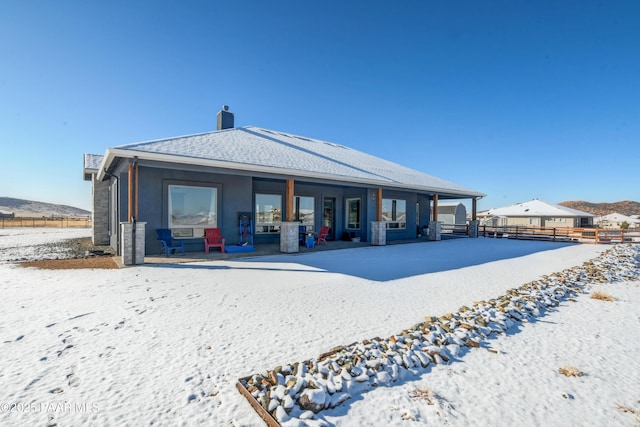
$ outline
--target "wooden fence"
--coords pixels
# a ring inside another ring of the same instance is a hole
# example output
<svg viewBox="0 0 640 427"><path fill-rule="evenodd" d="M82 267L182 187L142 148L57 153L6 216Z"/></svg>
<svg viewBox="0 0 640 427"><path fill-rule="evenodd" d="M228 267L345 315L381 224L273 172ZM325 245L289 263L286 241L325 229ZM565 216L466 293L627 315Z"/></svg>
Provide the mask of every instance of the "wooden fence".
<svg viewBox="0 0 640 427"><path fill-rule="evenodd" d="M488 237L535 240L562 241L599 244L628 242L631 243L640 243L640 229L611 229L589 228L557 227L552 228L544 227L520 226L493 226L481 225L479 228L479 235Z"/></svg>
<svg viewBox="0 0 640 427"><path fill-rule="evenodd" d="M16 217L14 218L0 218L0 228L27 227L53 227L86 228L90 228L92 224L90 217Z"/></svg>
<svg viewBox="0 0 640 427"><path fill-rule="evenodd" d="M444 224L444 222L441 226L441 233L447 234L462 235L468 235L469 233L469 229L468 224Z"/></svg>

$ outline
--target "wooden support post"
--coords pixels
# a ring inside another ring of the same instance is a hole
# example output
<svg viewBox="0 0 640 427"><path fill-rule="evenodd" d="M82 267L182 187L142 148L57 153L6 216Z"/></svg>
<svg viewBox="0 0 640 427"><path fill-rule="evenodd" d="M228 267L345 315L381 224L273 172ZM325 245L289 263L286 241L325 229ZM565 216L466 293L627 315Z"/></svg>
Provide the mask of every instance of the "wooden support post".
<svg viewBox="0 0 640 427"><path fill-rule="evenodd" d="M382 188L377 188L376 193L376 221L382 221Z"/></svg>
<svg viewBox="0 0 640 427"><path fill-rule="evenodd" d="M128 222L132 222L133 212L132 206L133 202L133 190L132 186L133 172L133 164L129 164L128 167L128 214L127 219L128 217Z"/></svg>
<svg viewBox="0 0 640 427"><path fill-rule="evenodd" d="M286 182L286 222L294 222L294 180L289 178Z"/></svg>
<svg viewBox="0 0 640 427"><path fill-rule="evenodd" d="M472 200L472 218L470 218L474 221L477 220L477 198L474 197Z"/></svg>
<svg viewBox="0 0 640 427"><path fill-rule="evenodd" d="M138 192L139 184L139 168L137 160L136 159L135 168L135 192L134 211L135 219L137 222L139 217L138 214L138 204L139 206L138 200L139 190Z"/></svg>
<svg viewBox="0 0 640 427"><path fill-rule="evenodd" d="M433 196L433 208L432 217L434 222L437 221L438 221L438 196L439 195L435 194Z"/></svg>
<svg viewBox="0 0 640 427"><path fill-rule="evenodd" d="M128 164L128 222L132 222L135 218L136 222L138 219L138 176L139 170L137 160L133 163Z"/></svg>

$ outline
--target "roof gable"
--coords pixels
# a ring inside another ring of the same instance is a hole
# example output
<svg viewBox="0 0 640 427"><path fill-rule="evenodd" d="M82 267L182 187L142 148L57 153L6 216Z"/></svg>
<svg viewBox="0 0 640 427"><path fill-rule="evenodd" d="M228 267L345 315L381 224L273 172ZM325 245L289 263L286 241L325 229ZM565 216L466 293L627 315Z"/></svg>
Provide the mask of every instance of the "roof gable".
<svg viewBox="0 0 640 427"><path fill-rule="evenodd" d="M592 214L558 205L553 204L536 199L527 202L519 203L506 207L491 209L485 215L494 216L517 217L593 217Z"/></svg>
<svg viewBox="0 0 640 427"><path fill-rule="evenodd" d="M612 213L599 217L598 220L600 221L604 221L621 222L625 221L629 223L635 223L639 222L639 220L635 218L625 215L618 213Z"/></svg>
<svg viewBox="0 0 640 427"><path fill-rule="evenodd" d="M103 155L91 154L85 153L83 158L84 162L84 181L92 181L92 175L98 174L100 166L103 161L104 157Z"/></svg>
<svg viewBox="0 0 640 427"><path fill-rule="evenodd" d="M99 170L100 164L102 163L104 156L102 155L84 153L84 169L87 170L95 170L95 171Z"/></svg>

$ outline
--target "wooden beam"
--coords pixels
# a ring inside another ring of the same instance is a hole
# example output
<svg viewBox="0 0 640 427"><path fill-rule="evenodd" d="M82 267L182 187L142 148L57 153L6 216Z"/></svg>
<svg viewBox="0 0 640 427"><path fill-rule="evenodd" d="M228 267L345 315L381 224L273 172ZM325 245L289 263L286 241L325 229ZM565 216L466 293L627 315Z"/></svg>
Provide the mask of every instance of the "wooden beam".
<svg viewBox="0 0 640 427"><path fill-rule="evenodd" d="M475 221L477 220L477 198L474 197L472 200L472 220Z"/></svg>
<svg viewBox="0 0 640 427"><path fill-rule="evenodd" d="M280 427L280 425L271 413L267 412L251 393L246 389L245 385L248 381L250 377L245 377L236 382L236 387L239 391L241 395L247 399L251 406L263 420L264 420L268 427Z"/></svg>
<svg viewBox="0 0 640 427"><path fill-rule="evenodd" d="M382 188L377 188L376 193L376 221L382 221Z"/></svg>
<svg viewBox="0 0 640 427"><path fill-rule="evenodd" d="M289 178L286 182L286 222L294 222L294 180Z"/></svg>
<svg viewBox="0 0 640 427"><path fill-rule="evenodd" d="M138 221L138 205L139 205L138 201L139 191L138 192L139 186L139 166L136 159L134 174L135 172L135 191L134 210L135 220Z"/></svg>
<svg viewBox="0 0 640 427"><path fill-rule="evenodd" d="M132 186L133 170L133 164L129 164L128 167L128 214L127 219L128 217L128 222L132 222L133 212L133 206L132 208L133 200L133 190Z"/></svg>
<svg viewBox="0 0 640 427"><path fill-rule="evenodd" d="M437 221L438 221L438 196L439 195L435 194L433 196L433 208L432 217L434 222Z"/></svg>

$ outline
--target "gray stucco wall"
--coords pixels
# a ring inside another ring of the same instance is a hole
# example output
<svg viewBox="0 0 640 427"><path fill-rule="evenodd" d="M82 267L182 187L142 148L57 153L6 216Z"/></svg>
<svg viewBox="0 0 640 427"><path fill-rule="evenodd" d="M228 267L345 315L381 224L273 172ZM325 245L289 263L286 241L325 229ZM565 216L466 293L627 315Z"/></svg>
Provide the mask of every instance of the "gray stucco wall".
<svg viewBox="0 0 640 427"><path fill-rule="evenodd" d="M345 217L344 206L344 199L352 197L360 197L365 204L366 189L360 188L347 188L309 183L294 182L294 196L314 197L315 207L314 230L319 230L322 225L323 219L324 199L330 199L334 201L334 213L333 234L335 239L340 239L344 230ZM282 181L263 179L254 179L253 184L253 191L252 198L256 193L271 194L277 194L282 197L283 209L283 218L286 217L286 207L285 196L286 184ZM255 238L255 243L277 243L279 240L279 234L262 235L258 234ZM366 230L357 230L364 239ZM251 208L251 213L255 210Z"/></svg>
<svg viewBox="0 0 640 427"><path fill-rule="evenodd" d="M386 241L409 239L416 238L417 234L416 213L416 205L418 201L418 196L416 193L397 191L384 190L382 195L383 199L391 199L406 200L406 229L387 229ZM371 227L371 221L376 221L376 211L375 190L371 189L369 198L370 214L368 222L369 231Z"/></svg>
<svg viewBox="0 0 640 427"><path fill-rule="evenodd" d="M417 200L419 204L419 222L418 226L421 228L429 225L430 220L431 216L431 200L428 196L418 195Z"/></svg>
<svg viewBox="0 0 640 427"><path fill-rule="evenodd" d="M121 192L120 179L110 178L109 185L110 185L109 196L110 213L109 214L109 226L110 244L115 249L117 254L120 255L120 250L118 246L118 243L120 239L119 225L120 221L119 215L122 211L120 204L120 199L123 197ZM124 215L126 215L125 211Z"/></svg>
<svg viewBox="0 0 640 427"><path fill-rule="evenodd" d="M139 167L139 216L138 220L146 222L146 253L152 255L160 252L160 245L157 241L155 230L159 228L168 228L168 185L204 186L218 188L218 225L229 246L238 243L239 237L239 230L237 218L238 212L252 212L252 179L248 177L145 167ZM204 251L204 244L201 235L185 239L185 251ZM127 208L125 198L122 204L124 213Z"/></svg>
<svg viewBox="0 0 640 427"><path fill-rule="evenodd" d="M286 183L284 179L271 179L209 172L162 168L140 163L139 168L138 208L139 214L138 221L146 222L145 251L146 255L155 255L160 253L160 245L157 241L155 229L168 227L168 185L180 185L214 187L218 189L218 225L227 241L227 245L236 245L239 241L238 212L252 212L255 228L255 211L254 202L256 193L279 194L282 198L283 218L286 217L285 194ZM362 213L361 230L349 230L364 241L371 241L371 221L376 221L375 189L311 183L294 182L294 192L296 196L307 196L315 198L315 208L314 229L319 230L322 224L325 199L334 200L334 222L333 233L335 239L341 239L345 228L345 199L350 198L360 198ZM420 226L427 224L429 216L429 198L412 192L394 191L383 191L383 198L392 198L406 200L407 215L406 219L407 225L405 229L387 229L386 241L416 238L416 204L420 202ZM117 240L119 223L127 221L128 211L128 200L127 165L123 164L114 174L119 180L111 179L112 190L110 200L112 214L109 225L111 230L111 245L117 248ZM185 239L185 251L204 251L204 245L200 236ZM254 244L279 243L279 234L254 234ZM115 217L113 208L119 204L119 217Z"/></svg>

